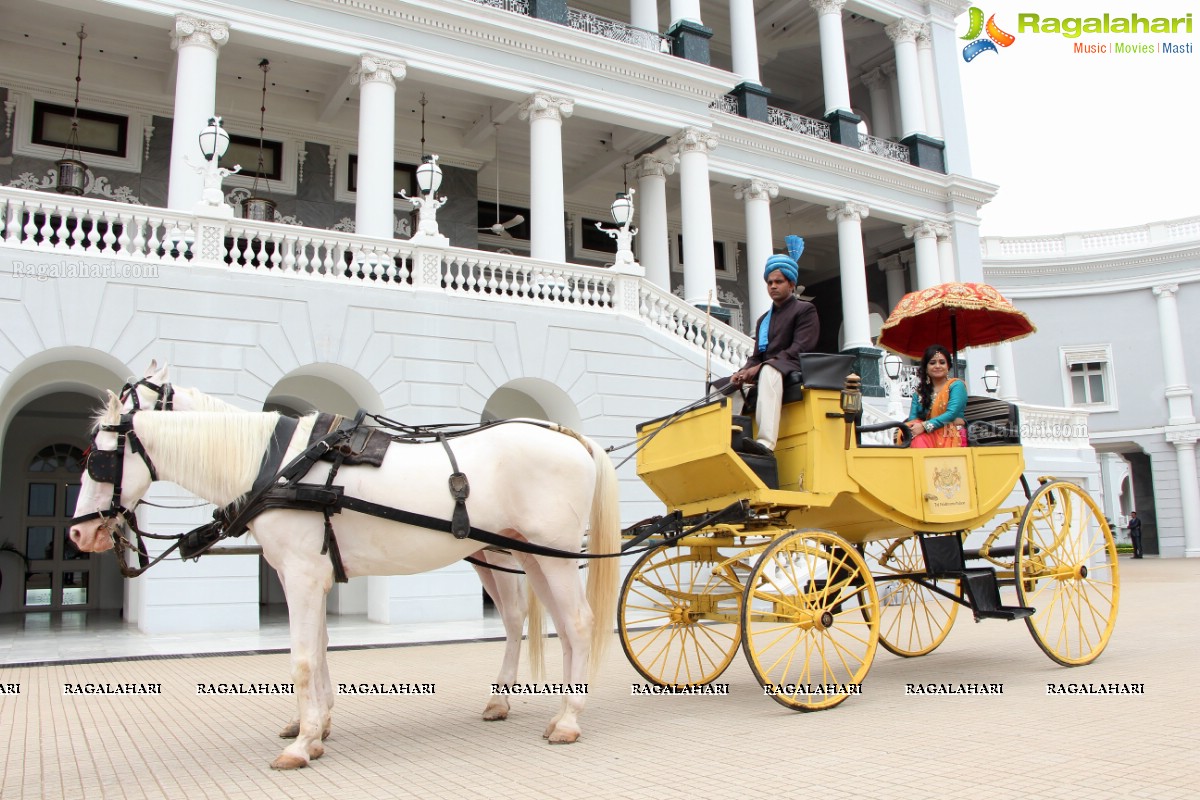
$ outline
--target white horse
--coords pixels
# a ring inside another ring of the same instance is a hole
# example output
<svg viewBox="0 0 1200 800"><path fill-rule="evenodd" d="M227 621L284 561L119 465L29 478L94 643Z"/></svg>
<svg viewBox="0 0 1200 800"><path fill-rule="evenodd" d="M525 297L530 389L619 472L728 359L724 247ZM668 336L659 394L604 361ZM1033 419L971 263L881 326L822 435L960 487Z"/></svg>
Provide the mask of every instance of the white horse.
<svg viewBox="0 0 1200 800"><path fill-rule="evenodd" d="M606 452L588 439L533 425L503 424L454 440L454 454L472 486L468 506L473 526L541 546L577 553L589 528L592 553L617 553L620 537L616 475ZM97 416L94 449L80 489L76 512L81 518L99 512L101 518L75 521L69 535L84 552L110 549L118 508L132 509L150 487L153 466L159 480L168 480L221 507L237 501L249 492L279 416L273 413L214 413L143 411L130 415L129 436L121 453L116 453L122 411L119 399L110 395L108 406ZM293 679L300 721L297 738L271 764L280 770L301 767L323 754L333 697L326 656L325 596L334 579L330 557L322 554L324 519L320 513L277 508L263 513L249 524L268 562L278 571L289 607ZM563 648L564 680L570 684L586 683L610 638L619 573L616 558L591 562L585 595L577 574L577 560L515 554L554 622ZM480 542L346 510L332 518L347 576L411 574L445 566L483 548ZM454 504L445 483L451 468L440 444L397 444L390 448L380 468L342 466L334 482L347 496L440 519L450 519ZM552 743L576 742L585 695L568 693L543 734ZM113 482L101 483L92 477L92 462L109 450L120 472ZM313 416L302 419L283 459L289 461L305 449ZM324 484L329 466L318 462L310 471L305 482ZM144 450L144 456L134 450L134 437ZM114 482L123 488L114 498Z"/></svg>
<svg viewBox="0 0 1200 800"><path fill-rule="evenodd" d="M476 554L476 558L495 568L473 565L485 590L492 599L505 629L506 646L496 684L511 685L517 680L525 621L531 612L529 632L529 659L534 679L540 678L543 666L543 646L542 609L534 596L527 598L520 576L507 570L520 570L520 565L512 556L494 551L484 550ZM155 358L150 364L141 380L130 380L121 395L123 414L138 410L157 409L230 413L246 413L243 409L191 387L180 387L170 383L168 364L159 367ZM510 703L506 694L491 694L482 714L484 721L506 720L510 711ZM299 719L292 719L278 732L281 738L296 738L299 730Z"/></svg>

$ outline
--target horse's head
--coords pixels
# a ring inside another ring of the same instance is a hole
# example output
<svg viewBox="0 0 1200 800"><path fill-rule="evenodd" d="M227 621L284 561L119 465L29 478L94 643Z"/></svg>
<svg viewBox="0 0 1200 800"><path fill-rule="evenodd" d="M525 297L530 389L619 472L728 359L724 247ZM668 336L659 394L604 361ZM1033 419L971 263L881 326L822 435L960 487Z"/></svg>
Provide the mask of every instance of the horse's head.
<svg viewBox="0 0 1200 800"><path fill-rule="evenodd" d="M160 369L156 360L152 360L141 380L130 380L122 389L120 396L122 412L127 413L145 409L162 410L171 410L176 407L175 400L175 390L168 381L168 367L165 363Z"/></svg>
<svg viewBox="0 0 1200 800"><path fill-rule="evenodd" d="M86 465L69 534L72 542L83 552L106 551L114 546L114 537L121 522L136 524L134 509L156 478L152 465L141 446L133 429L134 414L122 414L122 400L110 392L107 405L96 417L92 444L86 455Z"/></svg>

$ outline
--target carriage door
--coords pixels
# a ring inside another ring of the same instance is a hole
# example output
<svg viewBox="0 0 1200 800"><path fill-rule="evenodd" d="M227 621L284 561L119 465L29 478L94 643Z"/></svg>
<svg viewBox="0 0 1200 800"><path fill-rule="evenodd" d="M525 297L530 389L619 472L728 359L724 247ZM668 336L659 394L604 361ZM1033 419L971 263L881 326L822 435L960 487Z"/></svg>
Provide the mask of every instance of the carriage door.
<svg viewBox="0 0 1200 800"><path fill-rule="evenodd" d="M96 604L91 581L94 565L94 555L79 551L68 537L70 520L73 516L83 468L83 453L77 446L60 443L43 448L33 457L28 466L22 518L24 535L25 555L27 559L24 603L26 611L47 611L89 607Z"/></svg>

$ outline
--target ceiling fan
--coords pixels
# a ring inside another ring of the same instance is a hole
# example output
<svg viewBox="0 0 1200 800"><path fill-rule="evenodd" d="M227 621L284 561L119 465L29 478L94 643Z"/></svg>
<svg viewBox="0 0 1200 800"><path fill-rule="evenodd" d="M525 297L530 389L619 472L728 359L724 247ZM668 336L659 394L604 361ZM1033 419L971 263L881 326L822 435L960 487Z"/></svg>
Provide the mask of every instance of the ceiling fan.
<svg viewBox="0 0 1200 800"><path fill-rule="evenodd" d="M495 196L496 222L491 226L477 229L481 232L487 232L503 238L513 238L509 230L525 222L525 217L518 213L506 222L500 222L500 160L499 125L493 121L494 140L496 151L496 175Z"/></svg>

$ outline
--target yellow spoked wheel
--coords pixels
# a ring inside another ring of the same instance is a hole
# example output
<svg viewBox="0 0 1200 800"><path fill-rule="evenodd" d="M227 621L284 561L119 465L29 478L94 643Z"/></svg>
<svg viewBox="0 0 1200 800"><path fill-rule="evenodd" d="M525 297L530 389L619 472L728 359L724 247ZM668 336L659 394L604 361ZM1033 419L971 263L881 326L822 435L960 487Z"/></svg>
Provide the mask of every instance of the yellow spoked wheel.
<svg viewBox="0 0 1200 800"><path fill-rule="evenodd" d="M889 574L924 574L925 565L918 536L908 538L866 543L863 553L875 576L879 600L879 636L881 645L893 654L903 657L915 657L931 653L945 640L955 621L959 606L955 601L911 579L888 579ZM960 581L925 579L925 582L956 596L961 596Z"/></svg>
<svg viewBox="0 0 1200 800"><path fill-rule="evenodd" d="M879 638L878 598L872 577L859 553L842 538L826 531L793 531L774 540L748 575L742 607L742 644L753 673L770 697L793 710L813 711L834 707L860 691L861 683L871 665Z"/></svg>
<svg viewBox="0 0 1200 800"><path fill-rule="evenodd" d="M1116 548L1112 533L1102 513L1090 496L1076 485L1062 481L1050 481L1037 489L1021 517L1015 560L1016 589L1020 604L1037 610L1025 621L1039 646L1051 659L1067 667L1090 663L1105 649L1113 630L1118 610L1119 582Z"/></svg>
<svg viewBox="0 0 1200 800"><path fill-rule="evenodd" d="M625 577L619 601L618 626L623 650L637 672L656 685L678 687L704 685L718 678L731 662L740 645L740 615L741 585L730 565L714 572L714 564L723 559L714 548L693 548L689 550L661 547L644 554Z"/></svg>

